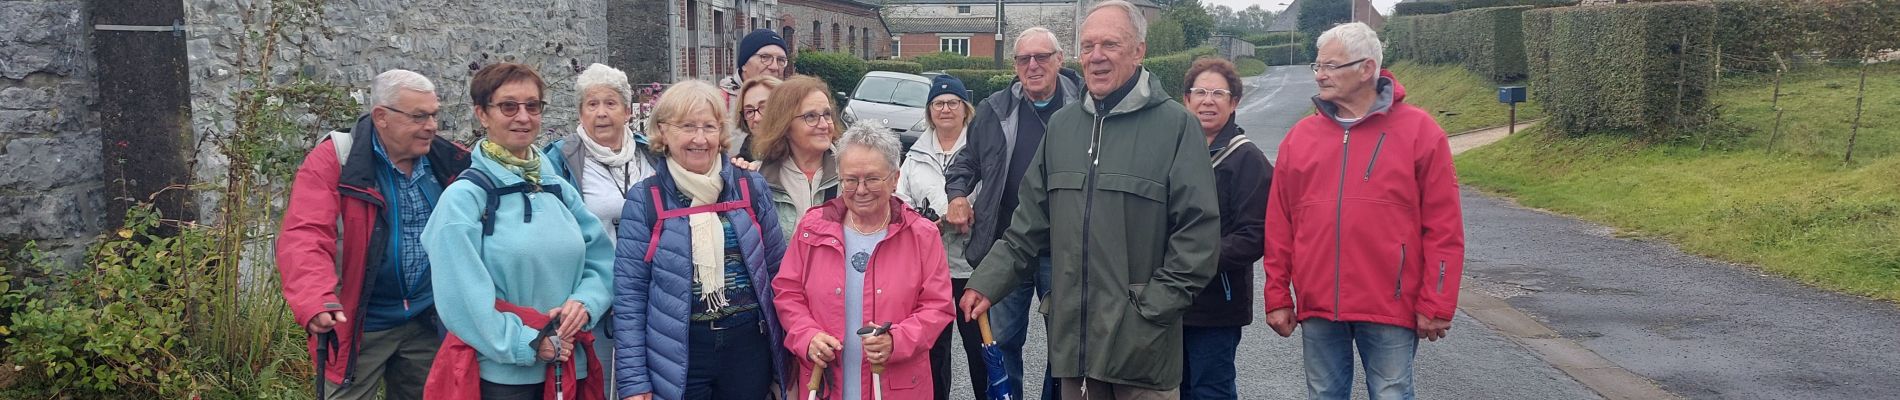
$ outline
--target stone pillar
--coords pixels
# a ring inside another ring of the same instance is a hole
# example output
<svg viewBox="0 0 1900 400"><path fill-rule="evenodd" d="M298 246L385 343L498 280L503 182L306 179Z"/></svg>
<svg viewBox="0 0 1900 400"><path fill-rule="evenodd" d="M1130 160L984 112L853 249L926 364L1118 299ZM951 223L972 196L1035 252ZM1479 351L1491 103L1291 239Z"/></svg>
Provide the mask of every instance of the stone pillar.
<svg viewBox="0 0 1900 400"><path fill-rule="evenodd" d="M674 75L670 34L673 30L669 20L669 1L635 0L607 0L606 5L607 21L610 47L608 57L609 64L626 72L631 83L638 84L655 82L670 83Z"/></svg>
<svg viewBox="0 0 1900 400"><path fill-rule="evenodd" d="M0 1L0 49L0 113L0 222L0 260L9 257L29 240L69 263L77 262L86 245L104 229L109 216L103 211L108 191L101 178L101 131L97 128L95 64L91 51L90 22L84 1L13 1Z"/></svg>

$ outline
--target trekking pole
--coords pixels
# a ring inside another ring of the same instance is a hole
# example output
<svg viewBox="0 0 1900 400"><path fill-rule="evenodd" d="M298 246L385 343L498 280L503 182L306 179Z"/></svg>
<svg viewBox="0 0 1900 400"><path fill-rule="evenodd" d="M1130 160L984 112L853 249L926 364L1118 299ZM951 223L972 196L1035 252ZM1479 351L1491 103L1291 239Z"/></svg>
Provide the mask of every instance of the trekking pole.
<svg viewBox="0 0 1900 400"><path fill-rule="evenodd" d="M808 395L807 400L817 400L819 391L821 387L825 373L823 369L814 369L812 372L811 377L808 383Z"/></svg>
<svg viewBox="0 0 1900 400"><path fill-rule="evenodd" d="M882 394L881 375L884 370L884 362L877 362L872 364L873 390L873 400L883 400ZM887 333L890 329L892 323L886 322L880 326L860 328L857 333L865 340Z"/></svg>
<svg viewBox="0 0 1900 400"><path fill-rule="evenodd" d="M316 400L327 400L325 387L327 383L326 377L327 373L327 362L329 358L330 349L330 345L336 341L334 331L317 334L317 353L315 378L315 382Z"/></svg>
<svg viewBox="0 0 1900 400"><path fill-rule="evenodd" d="M556 355L555 360L551 360L554 376L555 400L564 400L563 379L563 362L558 360L559 356L560 340L555 334L559 326L559 319L551 319L542 330L549 340L554 340L554 346L556 350Z"/></svg>

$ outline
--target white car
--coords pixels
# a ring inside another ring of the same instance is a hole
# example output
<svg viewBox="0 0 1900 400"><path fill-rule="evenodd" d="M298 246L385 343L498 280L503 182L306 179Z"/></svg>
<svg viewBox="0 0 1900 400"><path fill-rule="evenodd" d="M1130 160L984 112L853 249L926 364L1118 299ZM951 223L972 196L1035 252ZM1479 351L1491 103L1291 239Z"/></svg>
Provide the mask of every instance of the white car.
<svg viewBox="0 0 1900 400"><path fill-rule="evenodd" d="M848 99L842 118L847 123L863 119L878 120L898 135L906 149L927 129L925 111L930 90L930 79L922 76L886 71L873 71L866 74L852 94L838 93L842 97Z"/></svg>

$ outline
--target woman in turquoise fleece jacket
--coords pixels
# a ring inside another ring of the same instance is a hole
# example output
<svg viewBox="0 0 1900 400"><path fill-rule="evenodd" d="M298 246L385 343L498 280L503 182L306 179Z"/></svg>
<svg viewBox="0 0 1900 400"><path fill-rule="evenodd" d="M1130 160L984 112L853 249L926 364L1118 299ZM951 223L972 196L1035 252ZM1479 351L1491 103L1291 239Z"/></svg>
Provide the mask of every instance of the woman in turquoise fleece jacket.
<svg viewBox="0 0 1900 400"><path fill-rule="evenodd" d="M612 239L587 209L578 192L532 147L540 128L544 82L524 65L502 63L481 70L470 80L476 115L487 132L487 138L477 143L470 169L487 173L496 189L525 184L560 188L558 196L551 190L502 195L493 217L493 234L484 234L482 218L488 194L471 181L458 180L446 188L423 234L422 242L432 264L437 310L446 328L477 351L484 398L541 393L547 361L588 356L561 345L576 332L593 329L613 299L609 290L613 257ZM540 326L526 326L517 315L495 310L496 299L551 314L560 324L558 341L540 339ZM579 359L576 377L588 377L584 357Z"/></svg>

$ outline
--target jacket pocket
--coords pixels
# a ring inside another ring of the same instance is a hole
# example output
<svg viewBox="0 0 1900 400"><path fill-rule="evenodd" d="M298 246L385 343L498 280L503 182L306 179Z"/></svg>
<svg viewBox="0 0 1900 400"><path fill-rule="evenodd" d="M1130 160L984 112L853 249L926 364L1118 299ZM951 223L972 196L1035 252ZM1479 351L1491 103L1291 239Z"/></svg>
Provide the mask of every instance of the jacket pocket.
<svg viewBox="0 0 1900 400"><path fill-rule="evenodd" d="M1405 268L1406 250L1405 244L1401 243L1399 246L1399 257L1397 265L1395 282L1394 297L1396 299L1402 299L1403 277L1403 273Z"/></svg>
<svg viewBox="0 0 1900 400"><path fill-rule="evenodd" d="M1382 149L1383 143L1386 137L1386 133L1381 132L1371 156L1369 159L1362 181L1369 181L1379 155Z"/></svg>

